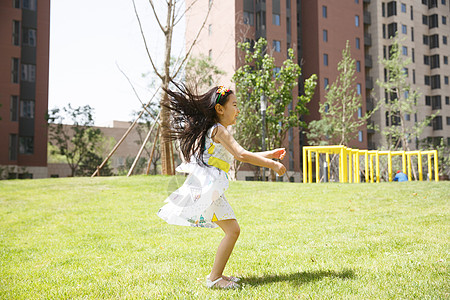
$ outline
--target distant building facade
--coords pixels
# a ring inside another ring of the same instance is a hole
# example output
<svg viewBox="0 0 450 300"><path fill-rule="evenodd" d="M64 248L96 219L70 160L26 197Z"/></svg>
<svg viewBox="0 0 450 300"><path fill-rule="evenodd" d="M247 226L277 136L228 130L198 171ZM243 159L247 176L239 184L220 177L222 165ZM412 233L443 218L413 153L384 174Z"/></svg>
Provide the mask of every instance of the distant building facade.
<svg viewBox="0 0 450 300"><path fill-rule="evenodd" d="M48 105L49 44L50 18L50 0L1 0L0 5L0 116L0 166L3 176L9 178L47 178L47 125L46 116Z"/></svg>

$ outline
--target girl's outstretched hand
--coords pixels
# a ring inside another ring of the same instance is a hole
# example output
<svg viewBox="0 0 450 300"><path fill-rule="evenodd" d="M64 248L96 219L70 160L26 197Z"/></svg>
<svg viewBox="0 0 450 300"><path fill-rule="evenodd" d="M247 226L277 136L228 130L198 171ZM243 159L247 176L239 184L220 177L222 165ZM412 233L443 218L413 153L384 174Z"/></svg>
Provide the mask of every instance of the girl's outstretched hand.
<svg viewBox="0 0 450 300"><path fill-rule="evenodd" d="M286 169L284 165L278 162L275 162L275 167L273 169L279 176L283 175L286 171Z"/></svg>
<svg viewBox="0 0 450 300"><path fill-rule="evenodd" d="M285 148L279 148L272 150L273 154L272 153L273 157L271 158L283 160L284 156L285 158L286 153Z"/></svg>

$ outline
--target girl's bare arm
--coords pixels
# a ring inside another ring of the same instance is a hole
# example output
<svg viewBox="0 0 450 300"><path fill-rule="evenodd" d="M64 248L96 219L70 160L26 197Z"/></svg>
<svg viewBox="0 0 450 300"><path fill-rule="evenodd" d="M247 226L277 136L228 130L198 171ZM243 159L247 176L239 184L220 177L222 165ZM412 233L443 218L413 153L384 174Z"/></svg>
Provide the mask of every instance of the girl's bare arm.
<svg viewBox="0 0 450 300"><path fill-rule="evenodd" d="M223 127L219 126L214 137L215 140L222 144L237 160L248 163L258 166L270 168L272 169L280 175L283 175L286 171L285 167L280 163L272 160L266 157L266 155L272 155L268 153L274 151L259 152L265 154L263 155L259 154L248 151L238 144L231 134Z"/></svg>

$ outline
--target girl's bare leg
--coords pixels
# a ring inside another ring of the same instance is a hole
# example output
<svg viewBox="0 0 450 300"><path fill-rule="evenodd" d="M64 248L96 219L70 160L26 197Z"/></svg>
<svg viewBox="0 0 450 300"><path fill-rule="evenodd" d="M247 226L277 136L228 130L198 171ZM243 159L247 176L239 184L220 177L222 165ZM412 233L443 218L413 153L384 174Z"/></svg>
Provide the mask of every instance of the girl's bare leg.
<svg viewBox="0 0 450 300"><path fill-rule="evenodd" d="M234 219L227 220L219 221L214 222L225 232L225 236L219 245L214 262L212 270L209 276L209 280L213 281L221 277L227 262L231 254L235 244L239 236L240 232L240 228L238 222ZM228 282L219 281L217 284L220 286L225 286L229 284Z"/></svg>

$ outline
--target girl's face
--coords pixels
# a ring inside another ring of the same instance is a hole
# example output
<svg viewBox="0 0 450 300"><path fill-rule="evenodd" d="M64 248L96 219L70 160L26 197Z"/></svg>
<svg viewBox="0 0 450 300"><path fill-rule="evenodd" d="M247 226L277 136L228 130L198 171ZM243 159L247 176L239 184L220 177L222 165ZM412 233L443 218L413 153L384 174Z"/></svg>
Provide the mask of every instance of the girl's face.
<svg viewBox="0 0 450 300"><path fill-rule="evenodd" d="M226 103L223 106L219 104L216 105L216 111L218 115L219 119L219 122L226 127L230 125L232 125L236 124L236 118L240 111L237 106L237 99L235 95L234 94L230 94L227 99Z"/></svg>

